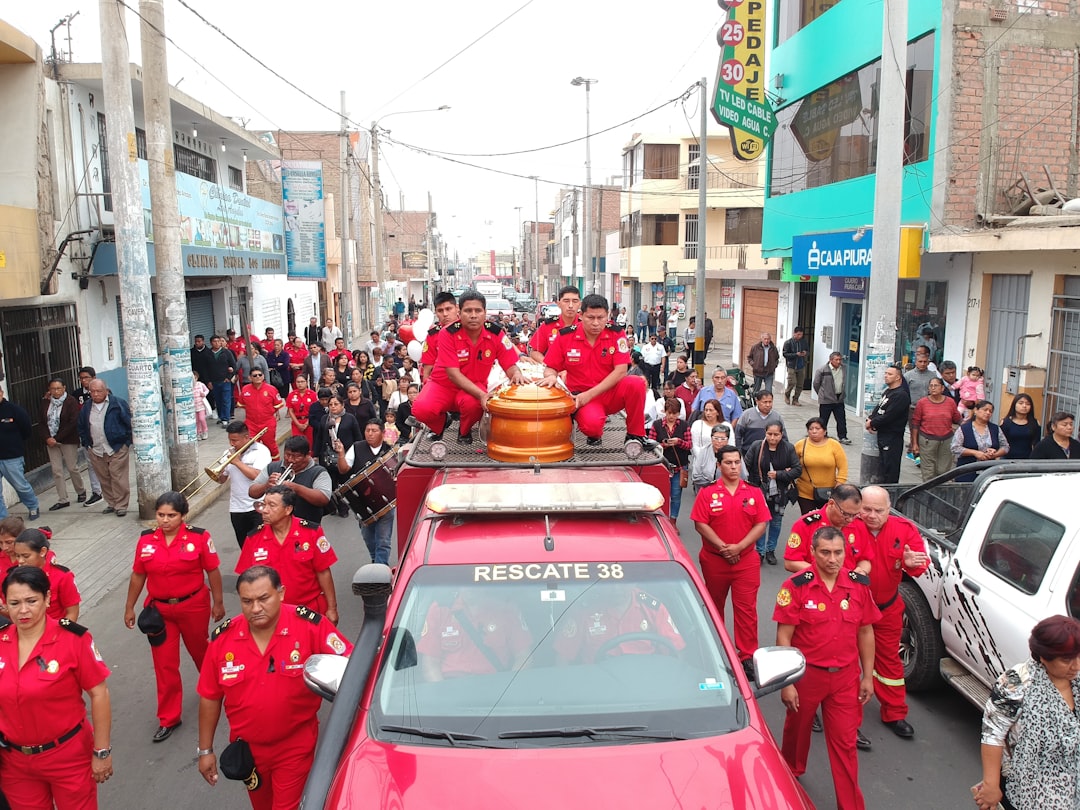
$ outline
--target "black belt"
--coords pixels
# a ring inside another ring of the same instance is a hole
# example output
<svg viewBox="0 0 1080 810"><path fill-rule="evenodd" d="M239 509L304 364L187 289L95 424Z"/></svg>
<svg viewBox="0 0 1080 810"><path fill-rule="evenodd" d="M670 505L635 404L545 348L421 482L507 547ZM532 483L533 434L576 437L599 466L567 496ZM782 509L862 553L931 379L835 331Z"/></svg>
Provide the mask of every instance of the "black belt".
<svg viewBox="0 0 1080 810"><path fill-rule="evenodd" d="M76 736L81 730L83 726L82 721L77 725L54 741L39 745L29 746L20 745L3 738L3 745L8 748L19 751L26 755L32 755L41 753L52 749Z"/></svg>
<svg viewBox="0 0 1080 810"><path fill-rule="evenodd" d="M200 588L189 594L181 597L165 599L156 598L151 601L172 605L178 604L197 595L202 592L203 589L200 585Z"/></svg>
<svg viewBox="0 0 1080 810"><path fill-rule="evenodd" d="M807 663L807 666L823 671L830 673L834 673L842 671L846 669L852 665L840 666L826 667L813 664Z"/></svg>
<svg viewBox="0 0 1080 810"><path fill-rule="evenodd" d="M878 611L883 611L890 607L899 597L899 591L897 591L889 600L881 604L877 604Z"/></svg>

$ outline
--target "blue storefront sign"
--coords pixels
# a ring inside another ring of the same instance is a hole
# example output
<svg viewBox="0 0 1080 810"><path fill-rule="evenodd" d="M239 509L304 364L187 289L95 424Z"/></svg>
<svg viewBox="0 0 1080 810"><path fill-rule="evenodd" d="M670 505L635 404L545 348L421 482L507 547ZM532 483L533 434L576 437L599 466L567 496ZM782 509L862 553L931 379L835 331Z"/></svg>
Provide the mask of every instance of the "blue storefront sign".
<svg viewBox="0 0 1080 810"><path fill-rule="evenodd" d="M867 277L838 276L832 276L830 279L832 297L836 298L851 299L863 299L866 297Z"/></svg>
<svg viewBox="0 0 1080 810"><path fill-rule="evenodd" d="M872 254L872 230L868 228L849 231L810 234L794 237L792 245L792 272L797 275L870 277Z"/></svg>

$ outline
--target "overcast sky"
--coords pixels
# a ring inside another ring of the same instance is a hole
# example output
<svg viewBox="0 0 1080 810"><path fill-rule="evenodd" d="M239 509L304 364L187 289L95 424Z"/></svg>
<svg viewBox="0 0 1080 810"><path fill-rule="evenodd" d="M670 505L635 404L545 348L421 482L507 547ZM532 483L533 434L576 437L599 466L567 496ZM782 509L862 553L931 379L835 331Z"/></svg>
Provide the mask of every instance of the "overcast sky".
<svg viewBox="0 0 1080 810"><path fill-rule="evenodd" d="M238 44L232 44L178 0L165 0L166 30L176 45L169 48L169 81L224 115L249 118L248 129L337 129L341 90L345 90L351 120L365 127L378 118L394 139L433 150L485 154L534 149L585 136L585 92L569 83L576 75L599 80L591 89L592 132L609 128L675 98L701 77L707 77L711 94L720 50L714 36L723 16L715 1L693 0L653 3L594 0L468 0L458 3L412 0L398 2L183 0ZM402 190L407 209L424 208L430 190L445 239L463 257L488 249L504 250L517 243L519 205L523 222L534 219L534 183L434 158L383 142L381 173L389 204L396 207ZM5 3L0 17L37 40L49 52L49 29L67 14L79 12L71 27L74 62L100 62L99 0L26 0ZM585 182L585 148L582 142L522 155L455 159L525 176L538 175L540 220L546 221L560 185ZM677 102L642 119L592 138L593 183L621 173L621 148L634 132L691 134L682 105ZM138 17L128 11L132 62L139 62ZM310 100L243 53L239 45L322 103ZM696 94L684 107L696 134L698 111ZM450 111L390 116L396 112L444 106ZM57 31L58 49L67 50L63 27ZM483 35L480 40L440 69L442 63ZM710 116L710 132L720 132Z"/></svg>

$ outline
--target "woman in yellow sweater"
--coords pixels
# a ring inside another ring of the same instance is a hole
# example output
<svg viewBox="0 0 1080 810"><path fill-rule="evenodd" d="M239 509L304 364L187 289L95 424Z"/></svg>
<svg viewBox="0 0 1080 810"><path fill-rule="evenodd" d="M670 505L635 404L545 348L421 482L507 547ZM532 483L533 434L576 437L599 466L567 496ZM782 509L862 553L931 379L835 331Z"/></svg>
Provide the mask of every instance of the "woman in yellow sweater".
<svg viewBox="0 0 1080 810"><path fill-rule="evenodd" d="M803 515L824 505L827 499L815 499L814 490L830 489L838 484L847 482L848 474L848 464L845 451L838 441L827 436L823 421L816 416L806 421L807 437L794 444L802 466L802 472L796 483L800 508Z"/></svg>

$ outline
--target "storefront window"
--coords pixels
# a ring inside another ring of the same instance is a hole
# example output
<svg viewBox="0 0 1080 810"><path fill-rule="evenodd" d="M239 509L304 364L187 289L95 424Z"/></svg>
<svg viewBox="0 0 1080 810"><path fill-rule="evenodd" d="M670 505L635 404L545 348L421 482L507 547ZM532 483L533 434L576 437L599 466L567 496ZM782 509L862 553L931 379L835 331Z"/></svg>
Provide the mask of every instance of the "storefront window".
<svg viewBox="0 0 1080 810"><path fill-rule="evenodd" d="M815 19L819 17L834 6L840 0L780 0L778 7L777 45L781 44Z"/></svg>
<svg viewBox="0 0 1080 810"><path fill-rule="evenodd" d="M898 288L897 321L898 331L897 342L901 361L906 364L914 361L915 348L925 344L931 348L931 361L936 364L941 362L946 331L946 307L948 292L948 283L944 281L929 281L918 279L901 279Z"/></svg>

